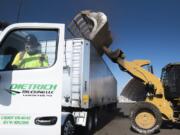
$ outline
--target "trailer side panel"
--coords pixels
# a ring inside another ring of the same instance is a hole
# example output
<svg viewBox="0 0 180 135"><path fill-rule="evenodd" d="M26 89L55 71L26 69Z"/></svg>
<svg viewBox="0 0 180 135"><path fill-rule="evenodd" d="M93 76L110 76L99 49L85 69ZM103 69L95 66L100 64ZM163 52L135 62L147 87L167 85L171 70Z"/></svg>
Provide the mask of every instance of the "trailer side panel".
<svg viewBox="0 0 180 135"><path fill-rule="evenodd" d="M63 83L62 100L63 106L66 107L76 108L83 109L88 109L109 104L114 103L116 102L117 92L117 84L116 80L111 72L101 57L96 51L94 47L87 41L83 39L73 39L71 40L67 40L66 43L64 69Z"/></svg>

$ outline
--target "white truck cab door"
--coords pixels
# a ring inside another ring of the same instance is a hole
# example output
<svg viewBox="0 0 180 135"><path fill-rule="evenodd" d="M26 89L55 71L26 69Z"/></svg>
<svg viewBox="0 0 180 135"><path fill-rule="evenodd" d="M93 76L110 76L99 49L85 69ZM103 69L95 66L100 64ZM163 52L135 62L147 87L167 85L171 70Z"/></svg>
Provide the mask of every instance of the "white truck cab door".
<svg viewBox="0 0 180 135"><path fill-rule="evenodd" d="M0 35L0 135L61 135L61 96L62 84L63 62L64 38L64 24L35 23L21 23L8 26ZM30 48L28 51L26 39L28 35L32 35L35 37L36 47L34 53L30 53ZM13 63L18 56L17 55L21 52L19 59L19 65L13 65Z"/></svg>

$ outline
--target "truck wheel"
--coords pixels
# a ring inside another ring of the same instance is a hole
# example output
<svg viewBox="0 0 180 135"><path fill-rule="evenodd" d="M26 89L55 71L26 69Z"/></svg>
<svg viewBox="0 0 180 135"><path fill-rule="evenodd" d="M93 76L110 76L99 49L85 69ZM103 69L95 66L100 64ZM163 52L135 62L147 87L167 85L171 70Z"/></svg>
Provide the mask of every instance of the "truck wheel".
<svg viewBox="0 0 180 135"><path fill-rule="evenodd" d="M160 129L160 127L162 123L162 119L160 111L156 108L153 104L145 102L139 102L141 103L137 103L135 107L131 113L130 117L131 121L131 125L133 129L139 133L144 134L151 134L155 132Z"/></svg>
<svg viewBox="0 0 180 135"><path fill-rule="evenodd" d="M62 129L61 133L62 131L61 135L74 135L75 129L75 125L73 117L68 116L62 128Z"/></svg>
<svg viewBox="0 0 180 135"><path fill-rule="evenodd" d="M95 110L94 115L94 128L97 129L99 120L98 114L98 110Z"/></svg>
<svg viewBox="0 0 180 135"><path fill-rule="evenodd" d="M92 112L88 112L87 120L85 129L86 129L88 135L90 135L93 131L93 116Z"/></svg>

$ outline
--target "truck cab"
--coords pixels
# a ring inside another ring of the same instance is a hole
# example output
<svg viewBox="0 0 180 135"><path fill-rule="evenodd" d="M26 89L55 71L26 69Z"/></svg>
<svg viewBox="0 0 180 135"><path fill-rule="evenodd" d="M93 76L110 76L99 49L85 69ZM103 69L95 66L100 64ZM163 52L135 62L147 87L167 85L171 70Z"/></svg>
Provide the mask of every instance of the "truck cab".
<svg viewBox="0 0 180 135"><path fill-rule="evenodd" d="M64 24L44 23L17 23L9 26L1 32L0 37L0 126L0 134L5 135L11 135L15 134L22 135L61 135L61 98L62 84L63 64L64 38ZM40 53L47 56L48 60L48 66L44 67L20 68L13 68L12 63L18 53L25 51L25 38L28 34L32 34L36 36L37 40L38 40Z"/></svg>

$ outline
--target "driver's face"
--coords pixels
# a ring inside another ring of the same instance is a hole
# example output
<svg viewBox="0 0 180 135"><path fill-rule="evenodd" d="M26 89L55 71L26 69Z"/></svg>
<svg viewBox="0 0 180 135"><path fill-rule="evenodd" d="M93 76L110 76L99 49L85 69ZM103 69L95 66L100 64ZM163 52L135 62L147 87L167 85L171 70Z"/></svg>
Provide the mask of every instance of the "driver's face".
<svg viewBox="0 0 180 135"><path fill-rule="evenodd" d="M28 42L25 44L25 50L28 51L32 48L32 44Z"/></svg>
<svg viewBox="0 0 180 135"><path fill-rule="evenodd" d="M31 52L35 51L37 47L32 43L30 42L26 42L25 45L25 49L27 52Z"/></svg>

